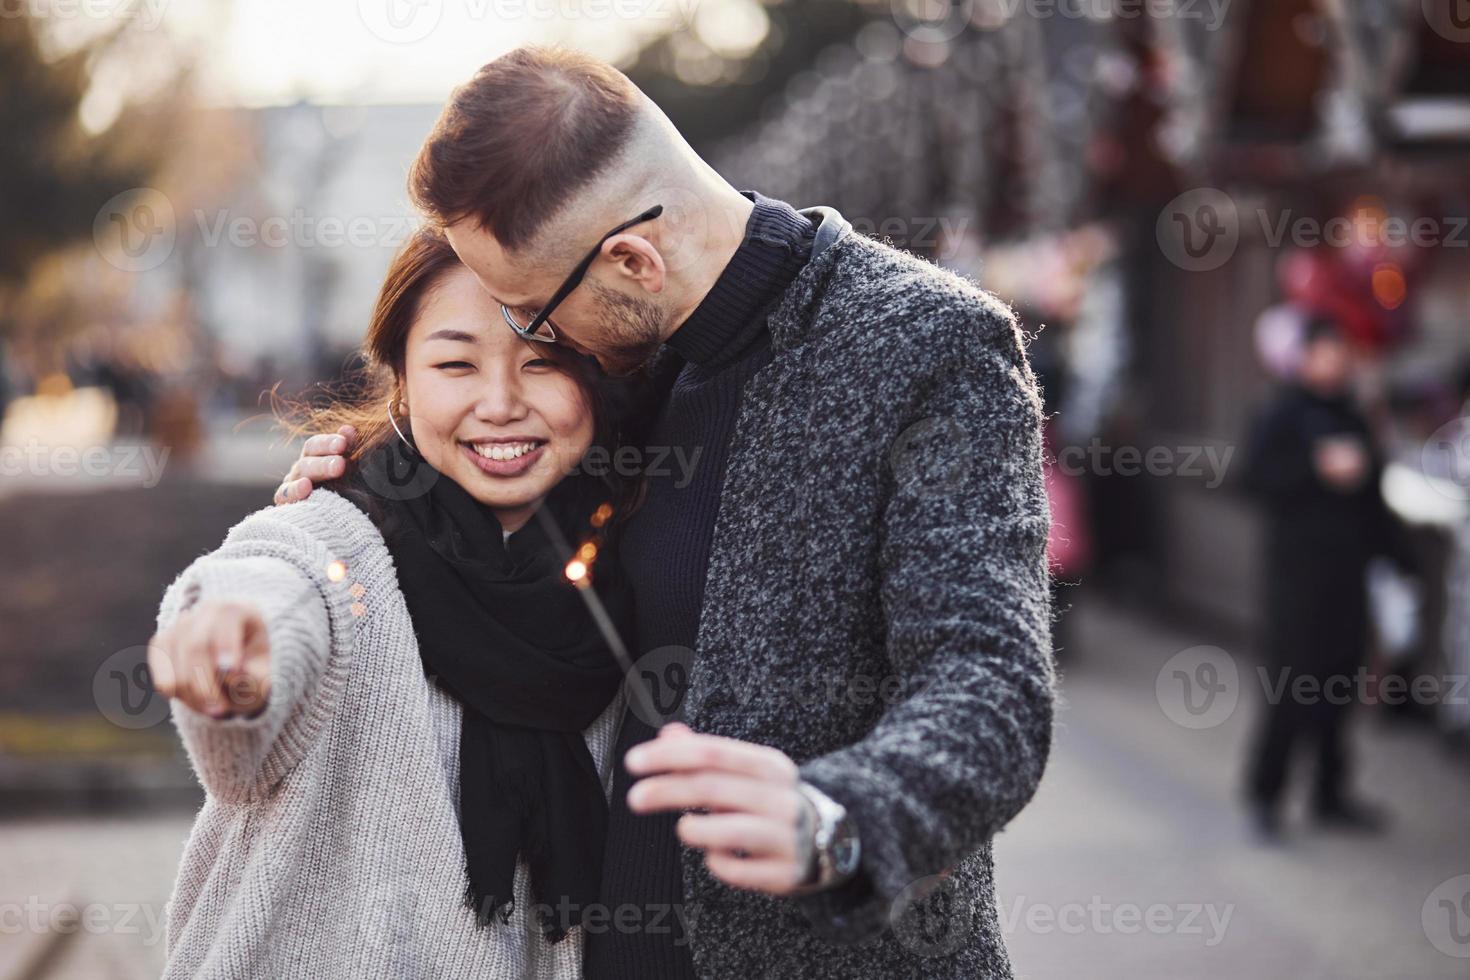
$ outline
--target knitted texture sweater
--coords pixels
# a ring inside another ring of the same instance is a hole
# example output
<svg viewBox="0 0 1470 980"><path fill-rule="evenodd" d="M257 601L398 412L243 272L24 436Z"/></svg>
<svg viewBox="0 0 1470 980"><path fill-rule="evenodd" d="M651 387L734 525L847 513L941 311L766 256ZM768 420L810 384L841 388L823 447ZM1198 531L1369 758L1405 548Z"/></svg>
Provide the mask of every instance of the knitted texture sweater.
<svg viewBox="0 0 1470 980"><path fill-rule="evenodd" d="M271 642L271 697L266 711L255 719L212 720L174 701L173 718L207 796L186 846L167 914L167 978L467 977L572 980L581 976L582 928L554 946L544 941L534 923L526 867L517 867L512 916L480 930L464 900L466 883L457 809L460 706L424 676L414 632L387 547L373 524L358 508L336 494L318 489L305 503L262 510L235 526L220 549L193 562L167 590L158 619L161 629L199 601L233 600L260 608ZM619 697L584 734L606 785L609 755L622 705Z"/></svg>
<svg viewBox="0 0 1470 980"><path fill-rule="evenodd" d="M683 850L683 891L695 972L706 980L1012 977L997 910L990 841L1034 795L1050 749L1054 701L1046 543L1050 522L1042 475L1041 402L1016 321L1004 304L963 279L858 234L832 209L809 209L819 224L814 256L783 294L769 320L772 360L746 383L723 481L685 710L692 729L778 747L799 763L802 777L848 808L862 842L861 874L847 886L796 900L732 889L710 876L698 851Z"/></svg>
<svg viewBox="0 0 1470 980"><path fill-rule="evenodd" d="M654 389L663 392L666 377L674 379L644 441L655 453L668 448L698 462L677 478L670 469L646 474L647 493L625 529L620 551L637 599L633 645L636 657L674 650L685 665L692 659L722 478L745 384L770 360L769 339L762 315L809 259L814 231L810 220L783 203L753 193L754 206L740 247L705 299L671 339L657 362ZM615 766L600 902L611 907L672 908L681 903L682 884L675 814L634 814L625 802L632 779L625 767ZM588 980L690 980L694 968L676 915L673 928L589 930L584 965ZM616 758L657 733L651 720L628 711L617 739Z"/></svg>

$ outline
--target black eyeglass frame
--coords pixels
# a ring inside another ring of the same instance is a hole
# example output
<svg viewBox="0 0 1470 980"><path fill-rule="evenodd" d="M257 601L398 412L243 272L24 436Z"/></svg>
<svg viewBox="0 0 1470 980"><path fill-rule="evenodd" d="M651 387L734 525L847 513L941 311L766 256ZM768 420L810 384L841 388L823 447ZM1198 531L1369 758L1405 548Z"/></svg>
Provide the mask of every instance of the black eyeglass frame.
<svg viewBox="0 0 1470 980"><path fill-rule="evenodd" d="M634 218L621 224L604 234L590 251L579 263L554 293L547 303L526 326L522 327L515 319L509 308L501 304L502 315L508 325L522 339L548 343L557 342L556 328L550 322L550 316L556 308L582 281L608 239L637 225L658 217L663 211L663 205L655 205ZM544 325L549 335L541 335L536 332Z"/></svg>

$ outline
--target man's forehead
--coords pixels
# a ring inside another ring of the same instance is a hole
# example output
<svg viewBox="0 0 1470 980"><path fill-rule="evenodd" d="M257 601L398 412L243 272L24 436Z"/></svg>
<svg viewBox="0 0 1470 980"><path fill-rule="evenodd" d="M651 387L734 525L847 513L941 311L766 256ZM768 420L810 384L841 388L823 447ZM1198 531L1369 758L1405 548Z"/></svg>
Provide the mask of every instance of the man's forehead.
<svg viewBox="0 0 1470 980"><path fill-rule="evenodd" d="M528 290L534 289L534 271L526 268L507 252L489 232L467 220L445 228L445 233L451 245L464 263L470 268L482 286L498 301L510 306L533 305L535 298Z"/></svg>

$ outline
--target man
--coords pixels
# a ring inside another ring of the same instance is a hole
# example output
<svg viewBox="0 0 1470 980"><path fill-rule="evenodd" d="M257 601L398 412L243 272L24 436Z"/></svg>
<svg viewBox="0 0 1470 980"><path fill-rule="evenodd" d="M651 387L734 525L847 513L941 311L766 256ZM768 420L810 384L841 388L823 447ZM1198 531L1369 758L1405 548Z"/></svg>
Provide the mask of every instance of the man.
<svg viewBox="0 0 1470 980"><path fill-rule="evenodd" d="M1268 841L1278 839L1282 828L1280 809L1292 754L1304 740L1313 743L1317 754L1312 811L1318 824L1368 832L1381 828L1384 816L1349 793L1350 762L1345 728L1355 674L1366 662L1370 626L1366 574L1371 557L1388 553L1406 567L1413 565L1380 493L1381 468L1367 423L1352 402L1352 351L1334 322L1320 319L1308 325L1295 383L1286 386L1257 421L1247 466L1246 483L1264 506L1268 523L1265 592L1265 654L1271 668L1291 672L1279 698L1266 706L1251 758L1247 789L1256 831ZM1300 677L1310 677L1319 696L1304 698L1293 695Z"/></svg>
<svg viewBox="0 0 1470 980"><path fill-rule="evenodd" d="M526 47L493 61L455 94L411 170L410 193L524 336L567 343L620 373L648 363L662 402L647 428L648 495L626 528L622 549L638 602L634 652L658 681L688 676L678 724L630 711L618 742L626 764L613 785L602 894L609 926L587 932L586 974L591 980L684 977L1011 977L997 920L990 840L1033 796L1049 752L1053 705L1040 404L1015 320L1001 303L957 278L855 233L838 213L736 192L690 148L659 109L615 69L574 53ZM342 461L302 457L279 496L295 500ZM650 465L657 456L698 460L689 478ZM306 452L330 452L333 437L316 437Z"/></svg>

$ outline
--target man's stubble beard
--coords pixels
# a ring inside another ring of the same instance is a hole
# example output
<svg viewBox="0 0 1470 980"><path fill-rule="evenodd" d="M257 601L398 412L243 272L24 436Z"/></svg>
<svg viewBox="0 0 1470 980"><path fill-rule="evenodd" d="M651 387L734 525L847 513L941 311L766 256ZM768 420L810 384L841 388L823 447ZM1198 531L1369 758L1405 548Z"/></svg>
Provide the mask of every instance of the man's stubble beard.
<svg viewBox="0 0 1470 980"><path fill-rule="evenodd" d="M590 279L589 284L601 307L600 328L602 349L594 352L604 371L612 376L625 376L635 373L655 355L661 346L664 327L664 312L656 303L647 299L629 296L606 287Z"/></svg>

